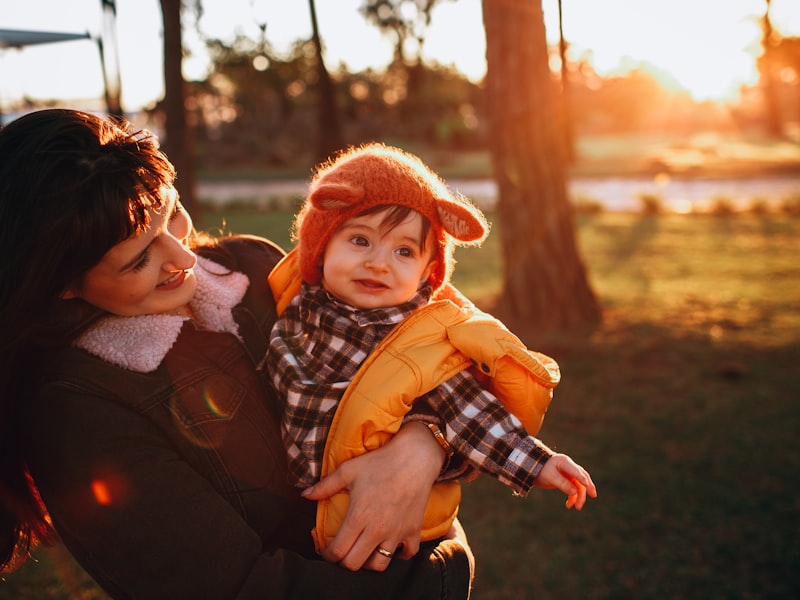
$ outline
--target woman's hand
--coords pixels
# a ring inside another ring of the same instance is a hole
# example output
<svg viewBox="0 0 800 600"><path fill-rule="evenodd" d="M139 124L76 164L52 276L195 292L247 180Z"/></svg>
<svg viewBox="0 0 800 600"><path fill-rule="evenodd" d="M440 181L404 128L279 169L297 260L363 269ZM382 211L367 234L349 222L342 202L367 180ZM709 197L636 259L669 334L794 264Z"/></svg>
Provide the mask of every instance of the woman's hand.
<svg viewBox="0 0 800 600"><path fill-rule="evenodd" d="M445 453L424 423L409 422L383 447L345 462L334 472L303 492L303 496L312 500L323 500L345 489L350 493L349 508L343 524L332 543L322 553L323 558L351 570L365 568L377 571L386 570L392 558L378 552L379 547L402 559L408 559L415 555L419 548L422 520L430 492L444 462Z"/></svg>

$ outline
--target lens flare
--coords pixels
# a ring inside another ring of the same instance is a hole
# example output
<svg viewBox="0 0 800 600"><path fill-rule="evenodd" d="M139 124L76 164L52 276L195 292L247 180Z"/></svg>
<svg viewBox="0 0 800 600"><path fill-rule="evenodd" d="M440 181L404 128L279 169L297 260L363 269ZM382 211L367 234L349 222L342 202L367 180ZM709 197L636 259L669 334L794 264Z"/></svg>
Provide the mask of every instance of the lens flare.
<svg viewBox="0 0 800 600"><path fill-rule="evenodd" d="M111 504L112 500L111 492L108 485L104 480L96 479L91 482L92 492L97 503L102 506L107 506Z"/></svg>

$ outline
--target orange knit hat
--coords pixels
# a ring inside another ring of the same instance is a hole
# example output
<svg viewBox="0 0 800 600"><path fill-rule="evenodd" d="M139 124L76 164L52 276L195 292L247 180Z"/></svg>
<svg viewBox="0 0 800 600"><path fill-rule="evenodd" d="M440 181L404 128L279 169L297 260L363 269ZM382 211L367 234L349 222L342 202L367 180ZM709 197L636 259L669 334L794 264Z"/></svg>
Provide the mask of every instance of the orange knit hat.
<svg viewBox="0 0 800 600"><path fill-rule="evenodd" d="M429 279L435 291L448 281L452 271L454 245L479 245L488 234L489 226L482 212L461 195L451 192L440 178L417 157L400 149L376 143L372 143L346 151L319 167L312 178L308 197L296 217L293 232L298 246L301 279L312 285L319 283L322 277L321 261L330 238L345 221L372 207L379 205L400 205L415 210L430 221L436 244L434 259L438 262Z"/></svg>

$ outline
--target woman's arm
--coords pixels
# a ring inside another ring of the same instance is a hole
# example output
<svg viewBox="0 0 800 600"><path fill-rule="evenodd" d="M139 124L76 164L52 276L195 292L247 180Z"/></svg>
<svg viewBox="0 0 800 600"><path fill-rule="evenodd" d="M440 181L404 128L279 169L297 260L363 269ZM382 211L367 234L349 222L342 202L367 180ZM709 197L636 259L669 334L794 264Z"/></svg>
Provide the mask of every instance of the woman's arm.
<svg viewBox="0 0 800 600"><path fill-rule="evenodd" d="M451 542L428 545L411 561L394 561L384 574L367 571L351 572L336 565L286 550L264 551L264 541L234 507L188 464L149 420L107 399L62 393L53 401L40 404L31 428L31 468L64 543L86 570L112 597L183 598L304 598L315 597L342 598L464 598L469 579L468 557L463 548ZM274 518L285 521L290 513L276 501ZM310 535L306 523L298 523L299 535ZM251 455L250 460L264 460L268 457Z"/></svg>
<svg viewBox="0 0 800 600"><path fill-rule="evenodd" d="M383 447L347 461L331 474L302 493L307 499L320 500L346 489L351 496L347 515L335 539L322 553L322 557L352 570L366 568L382 572L390 563L390 559L376 552L378 547L394 552L398 558L410 559L419 550L422 519L431 489L440 472L445 459L444 451L424 423L411 421L402 426L398 433Z"/></svg>

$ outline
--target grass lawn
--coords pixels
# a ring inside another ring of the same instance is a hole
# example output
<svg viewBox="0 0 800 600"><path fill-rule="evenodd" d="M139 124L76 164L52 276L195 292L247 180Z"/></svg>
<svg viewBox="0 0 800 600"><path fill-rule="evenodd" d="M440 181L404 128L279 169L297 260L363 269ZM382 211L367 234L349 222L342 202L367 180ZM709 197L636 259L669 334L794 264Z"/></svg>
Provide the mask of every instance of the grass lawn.
<svg viewBox="0 0 800 600"><path fill-rule="evenodd" d="M796 432L800 430L800 260L800 224L797 220L687 216L642 217L606 214L581 221L580 238L594 286L605 308L605 323L591 335L534 342L530 333L526 341L558 358L564 376L540 436L590 469L601 496L579 513L565 510L560 494L536 490L526 499L514 498L496 482L484 478L466 487L461 514L479 561L474 598L788 598L800 595L800 545L796 540L800 514L796 483L800 470Z"/></svg>
<svg viewBox="0 0 800 600"><path fill-rule="evenodd" d="M800 545L797 541L800 512L797 485L800 468L797 437L800 418L800 219L775 216L639 215L613 213L579 217L578 235L593 285L604 308L604 323L593 332L540 339L534 331L518 331L528 344L557 358L564 376L539 436L589 468L601 494L580 513L565 510L560 493L536 490L524 499L513 497L505 487L485 477L465 486L461 515L478 560L474 599L540 598L800 598ZM0 583L0 598L96 598L100 597L62 553L37 551L42 562L29 564ZM459 251L455 283L489 310L501 284L500 229L495 222L491 238L481 250ZM228 231L262 233L287 246L288 215L233 213L226 216ZM221 216L207 213L202 227L219 227Z"/></svg>

